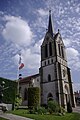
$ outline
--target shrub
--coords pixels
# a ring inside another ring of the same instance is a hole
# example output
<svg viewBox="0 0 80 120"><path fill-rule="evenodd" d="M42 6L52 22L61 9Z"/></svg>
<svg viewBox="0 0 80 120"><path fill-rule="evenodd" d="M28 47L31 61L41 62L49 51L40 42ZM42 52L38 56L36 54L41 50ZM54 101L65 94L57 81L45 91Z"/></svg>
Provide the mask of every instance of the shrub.
<svg viewBox="0 0 80 120"><path fill-rule="evenodd" d="M36 112L35 108L31 108L33 109L29 109L29 114L35 114Z"/></svg>
<svg viewBox="0 0 80 120"><path fill-rule="evenodd" d="M55 113L59 112L59 106L57 102L55 101L48 101L48 110L50 113L51 115L54 111Z"/></svg>
<svg viewBox="0 0 80 120"><path fill-rule="evenodd" d="M43 107L39 107L36 112L39 114L46 114L47 113L47 109L46 109Z"/></svg>
<svg viewBox="0 0 80 120"><path fill-rule="evenodd" d="M46 109L48 109L48 105L46 104L44 104L40 105Z"/></svg>
<svg viewBox="0 0 80 120"><path fill-rule="evenodd" d="M45 107L40 107L39 105L39 107L31 109L29 109L29 113L32 114L42 114L40 115L45 114L47 113L47 109L43 108Z"/></svg>
<svg viewBox="0 0 80 120"><path fill-rule="evenodd" d="M16 95L15 102L15 109L18 109L22 102L22 99L20 95Z"/></svg>
<svg viewBox="0 0 80 120"><path fill-rule="evenodd" d="M64 114L65 113L65 109L62 107L59 108L59 113Z"/></svg>
<svg viewBox="0 0 80 120"><path fill-rule="evenodd" d="M67 105L67 112L70 113L72 112L72 107L70 102L68 102Z"/></svg>
<svg viewBox="0 0 80 120"><path fill-rule="evenodd" d="M33 88L28 88L28 108L33 109L33 108L37 108L40 104L40 91L38 87L31 87Z"/></svg>

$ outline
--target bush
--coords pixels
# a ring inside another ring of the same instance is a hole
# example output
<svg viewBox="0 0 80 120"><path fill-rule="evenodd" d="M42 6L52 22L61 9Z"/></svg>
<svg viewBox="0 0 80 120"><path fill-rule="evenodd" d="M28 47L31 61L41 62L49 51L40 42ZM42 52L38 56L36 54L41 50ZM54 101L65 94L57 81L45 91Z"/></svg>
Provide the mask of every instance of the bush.
<svg viewBox="0 0 80 120"><path fill-rule="evenodd" d="M47 109L46 109L43 107L39 107L36 112L39 114L46 114L47 113Z"/></svg>
<svg viewBox="0 0 80 120"><path fill-rule="evenodd" d="M48 101L48 110L50 113L51 115L54 111L55 113L59 112L59 106L57 102L55 101Z"/></svg>
<svg viewBox="0 0 80 120"><path fill-rule="evenodd" d="M59 108L59 113L64 114L65 114L65 109L62 107Z"/></svg>
<svg viewBox="0 0 80 120"><path fill-rule="evenodd" d="M72 107L69 101L67 104L67 112L70 113L72 112Z"/></svg>
<svg viewBox="0 0 80 120"><path fill-rule="evenodd" d="M40 91L38 87L31 87L33 88L28 88L28 108L33 109L33 108L37 108L40 104Z"/></svg>
<svg viewBox="0 0 80 120"><path fill-rule="evenodd" d="M43 107L36 107L38 108L29 109L29 113L32 114L42 114L40 115L45 114L47 113L47 109L46 109Z"/></svg>
<svg viewBox="0 0 80 120"><path fill-rule="evenodd" d="M20 95L16 95L15 102L15 109L18 109L22 102L22 97Z"/></svg>
<svg viewBox="0 0 80 120"><path fill-rule="evenodd" d="M48 109L48 105L46 104L44 104L40 105L46 109Z"/></svg>

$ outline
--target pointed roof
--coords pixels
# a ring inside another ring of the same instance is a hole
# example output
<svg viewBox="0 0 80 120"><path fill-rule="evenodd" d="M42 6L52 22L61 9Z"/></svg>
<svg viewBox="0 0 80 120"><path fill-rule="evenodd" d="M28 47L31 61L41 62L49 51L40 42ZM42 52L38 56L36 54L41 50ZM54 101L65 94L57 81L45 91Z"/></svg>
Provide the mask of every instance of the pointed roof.
<svg viewBox="0 0 80 120"><path fill-rule="evenodd" d="M48 27L48 31L53 37L53 30L51 17L51 10L49 10L49 20Z"/></svg>

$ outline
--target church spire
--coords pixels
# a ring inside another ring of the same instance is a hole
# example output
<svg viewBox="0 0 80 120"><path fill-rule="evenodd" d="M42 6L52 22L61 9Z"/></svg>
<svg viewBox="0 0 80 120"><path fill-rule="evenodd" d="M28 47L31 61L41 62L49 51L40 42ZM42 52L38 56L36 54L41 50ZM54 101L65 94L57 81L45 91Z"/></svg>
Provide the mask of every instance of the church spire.
<svg viewBox="0 0 80 120"><path fill-rule="evenodd" d="M51 10L49 10L49 20L48 27L48 31L53 37L53 30L52 25L51 14Z"/></svg>

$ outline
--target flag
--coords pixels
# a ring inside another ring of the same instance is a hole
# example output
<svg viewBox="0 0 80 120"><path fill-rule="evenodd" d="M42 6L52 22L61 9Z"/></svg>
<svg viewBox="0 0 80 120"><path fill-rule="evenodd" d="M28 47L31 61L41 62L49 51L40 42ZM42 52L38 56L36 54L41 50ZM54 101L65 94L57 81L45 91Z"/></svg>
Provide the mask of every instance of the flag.
<svg viewBox="0 0 80 120"><path fill-rule="evenodd" d="M24 67L24 63L21 62L22 58L21 59L21 54L19 54L19 69L22 69Z"/></svg>
<svg viewBox="0 0 80 120"><path fill-rule="evenodd" d="M22 63L19 64L19 69L22 69L24 66L24 64Z"/></svg>

